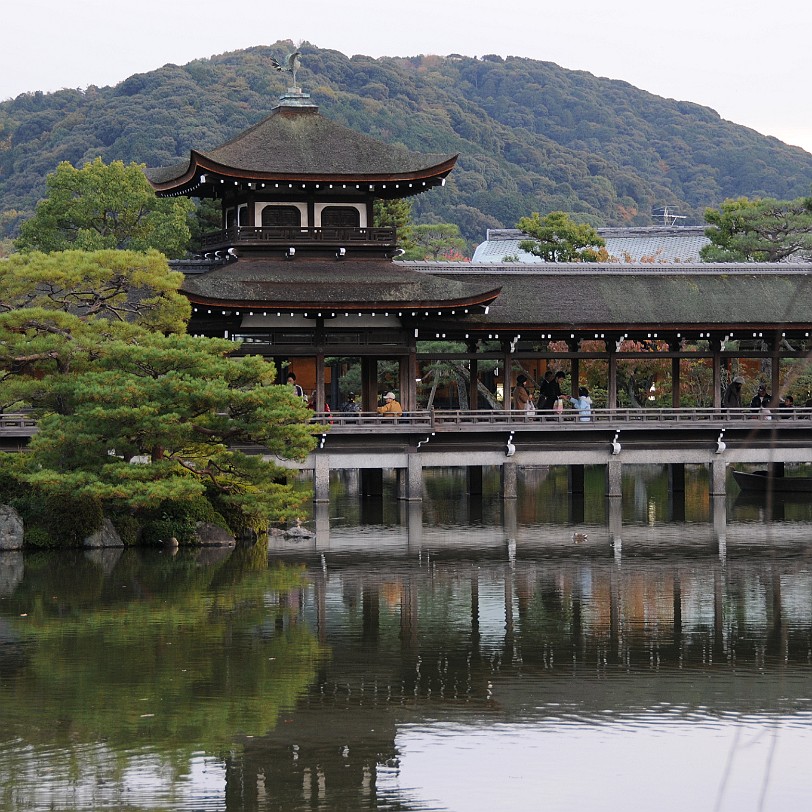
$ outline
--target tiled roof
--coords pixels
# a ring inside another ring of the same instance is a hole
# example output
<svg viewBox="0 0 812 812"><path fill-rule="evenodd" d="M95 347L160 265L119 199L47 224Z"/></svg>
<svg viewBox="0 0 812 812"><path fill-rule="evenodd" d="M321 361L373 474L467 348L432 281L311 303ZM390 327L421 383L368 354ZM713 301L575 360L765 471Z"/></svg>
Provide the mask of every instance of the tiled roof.
<svg viewBox="0 0 812 812"><path fill-rule="evenodd" d="M699 250L709 242L702 226L676 226L672 227L604 228L596 229L606 243L606 248L613 261L624 263L642 263L663 264L692 263L699 261ZM527 238L519 229L492 229L487 232L487 240L478 246L473 257L473 263L502 263L505 257L516 257L516 262L532 264L543 263L541 259L519 247L520 241Z"/></svg>

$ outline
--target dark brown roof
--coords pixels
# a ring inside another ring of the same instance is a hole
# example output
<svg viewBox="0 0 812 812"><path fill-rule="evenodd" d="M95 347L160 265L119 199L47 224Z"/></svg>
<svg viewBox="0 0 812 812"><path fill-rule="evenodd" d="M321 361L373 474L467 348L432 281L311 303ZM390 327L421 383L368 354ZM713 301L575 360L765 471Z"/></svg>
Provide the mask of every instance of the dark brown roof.
<svg viewBox="0 0 812 812"><path fill-rule="evenodd" d="M557 265L550 263L542 270L511 265L453 266L449 264L402 263L405 267L451 280L468 282L484 289L500 286L502 291L485 315L469 316L467 320L479 322L490 329L522 327L621 329L639 327L647 329L728 327L744 329L786 325L812 327L812 266L762 265L704 265L688 268L662 270L649 266L624 266L621 272L616 265Z"/></svg>
<svg viewBox="0 0 812 812"><path fill-rule="evenodd" d="M204 152L192 150L188 161L170 167L147 169L146 175L157 191L162 192L189 185L199 172L211 172L234 178L258 180L285 181L394 182L413 183L444 177L453 169L457 155L421 154L412 152L403 147L386 144L336 123L320 115L317 108L277 107L268 117L221 146Z"/></svg>
<svg viewBox="0 0 812 812"><path fill-rule="evenodd" d="M482 285L477 282L459 281L415 272L387 260L294 259L290 261L257 257L238 259L206 273L187 276L180 290L194 303L216 306L299 309L319 307L338 310L347 309L371 311L384 308L463 308L489 304L499 293L499 285Z"/></svg>

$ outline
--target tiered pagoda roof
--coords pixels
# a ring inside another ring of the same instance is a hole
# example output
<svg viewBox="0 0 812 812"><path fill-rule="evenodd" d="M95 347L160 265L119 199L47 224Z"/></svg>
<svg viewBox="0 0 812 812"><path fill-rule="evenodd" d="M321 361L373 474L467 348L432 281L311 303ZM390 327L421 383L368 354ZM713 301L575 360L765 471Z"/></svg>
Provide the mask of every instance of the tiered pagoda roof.
<svg viewBox="0 0 812 812"><path fill-rule="evenodd" d="M403 147L386 144L323 117L315 105L279 105L266 118L221 146L205 151L191 150L189 159L173 166L147 170L147 176L159 196L179 195L218 196L218 187L236 183L257 183L260 188L274 188L274 184L293 184L292 188L314 188L316 184L363 185L365 192L372 183L376 197L403 197L417 194L442 183L456 163L458 155L424 154L414 153Z"/></svg>

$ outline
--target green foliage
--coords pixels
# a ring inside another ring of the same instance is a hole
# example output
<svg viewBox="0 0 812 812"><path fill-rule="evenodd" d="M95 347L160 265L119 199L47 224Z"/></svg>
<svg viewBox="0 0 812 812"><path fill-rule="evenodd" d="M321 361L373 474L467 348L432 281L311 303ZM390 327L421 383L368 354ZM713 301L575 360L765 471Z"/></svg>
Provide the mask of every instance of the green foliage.
<svg viewBox="0 0 812 812"><path fill-rule="evenodd" d="M120 160L107 165L99 157L78 170L65 160L46 179L47 195L38 203L34 216L22 224L16 246L19 250L53 252L74 248L89 251L112 249L140 251L159 250L171 258L185 255L190 240L189 217L195 205L186 198L157 198L143 172L144 166L134 163L127 166Z"/></svg>
<svg viewBox="0 0 812 812"><path fill-rule="evenodd" d="M49 378L48 399L62 405L62 412L49 411L41 416L38 434L30 442L24 481L47 492L64 491L96 498L114 507L148 512L155 503L192 501L213 490L218 499L258 529L294 509L292 488L277 482L281 470L260 457L233 450L230 445L261 444L280 457L303 458L314 445L313 428L307 423L308 411L287 386L273 385L274 366L258 357L231 358L232 342L147 333L127 340L110 340L103 345L86 371Z"/></svg>
<svg viewBox="0 0 812 812"><path fill-rule="evenodd" d="M712 242L700 250L701 259L708 262L777 262L792 256L798 259L812 259L812 197L799 198L791 201L782 201L771 198L750 199L741 197L724 201L719 210L707 209L704 217L710 226L705 233Z"/></svg>
<svg viewBox="0 0 812 812"><path fill-rule="evenodd" d="M24 544L41 547L70 547L79 546L85 538L100 529L103 519L103 511L100 501L92 497L75 495L65 490L50 492L28 487L8 501L20 514L23 520L25 531ZM13 466L14 461L8 460L9 467Z"/></svg>
<svg viewBox="0 0 812 812"><path fill-rule="evenodd" d="M509 227L528 212L568 211L596 225L647 225L653 206L669 205L688 217L685 223L701 223L704 208L746 194L791 199L808 193L812 181L812 155L722 119L708 107L654 96L625 83L562 68L552 63L516 57L500 60L428 56L405 58L352 56L302 43L299 78L324 115L381 140L419 151L461 155L444 189L412 197L415 222L455 222L467 240L483 240L485 228ZM269 57L291 49L292 42L280 42L135 75L116 86L23 95L0 104L0 199L5 212L16 212L0 222L0 235L14 234L22 215L28 216L45 192L45 177L63 160L78 166L97 157L164 167L187 159L191 148L206 150L223 143L267 115L286 85L286 78L269 69Z"/></svg>
<svg viewBox="0 0 812 812"><path fill-rule="evenodd" d="M448 223L419 224L412 228L411 237L411 247L402 255L403 260L458 261L465 258L469 250L467 242L461 235L459 226Z"/></svg>
<svg viewBox="0 0 812 812"><path fill-rule="evenodd" d="M375 199L373 209L373 214L375 226L380 227L395 227L397 244L407 252L414 247L412 216L412 205L410 199L403 199Z"/></svg>
<svg viewBox="0 0 812 812"><path fill-rule="evenodd" d="M547 262L598 262L604 257L599 249L606 247L604 241L591 225L575 223L565 212L553 212L543 217L535 211L531 217L522 217L516 226L529 235L532 239L520 241L520 248L531 253Z"/></svg>
<svg viewBox="0 0 812 812"><path fill-rule="evenodd" d="M301 499L283 480L284 472L260 456L234 451L232 445L262 445L278 458L303 458L315 444L308 411L287 386L274 385L275 367L258 356L231 358L235 343L170 332L183 329L190 305L177 291L180 275L170 273L161 254L108 251L87 254L76 252L16 255L0 263L0 403L34 407L39 429L25 454L4 470L47 499L93 500L115 513L140 512L149 518L154 505L166 502L191 504L203 498L239 519L239 525L259 530L297 510ZM83 517L79 523L83 533L89 524Z"/></svg>

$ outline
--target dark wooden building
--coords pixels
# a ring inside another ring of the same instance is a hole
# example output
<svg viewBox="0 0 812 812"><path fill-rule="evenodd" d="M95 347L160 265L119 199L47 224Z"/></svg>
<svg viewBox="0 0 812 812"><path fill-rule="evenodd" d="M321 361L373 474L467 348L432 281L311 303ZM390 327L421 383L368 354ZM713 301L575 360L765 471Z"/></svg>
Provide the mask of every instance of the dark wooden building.
<svg viewBox="0 0 812 812"><path fill-rule="evenodd" d="M567 364L576 388L581 360L605 360L609 403L615 403L618 359L670 358L674 405L680 405L680 360L699 357L712 366L716 406L734 358L770 359L773 391L780 391L780 359L806 357L812 329L812 265L538 265L399 262L395 230L374 224L374 200L408 197L442 186L455 164L457 155L423 155L382 143L324 118L307 94L289 91L268 117L222 146L204 152L194 150L183 164L146 172L157 194L215 198L222 203L222 230L205 237L201 259L180 264L187 276L182 289L194 306L189 332L241 341L239 352L264 355L275 360L281 379L293 368L306 388L315 390L317 409L340 398L338 377L349 359L359 367L362 408L372 411L382 391L395 390L405 410L418 409L422 364L435 359L455 361L466 371L467 403L480 404L481 360L490 360L487 389L507 393L519 366L538 378L548 365ZM386 377L381 377L381 362L388 362Z"/></svg>

